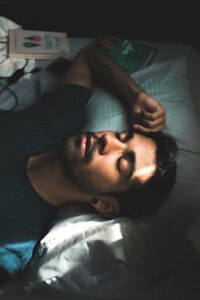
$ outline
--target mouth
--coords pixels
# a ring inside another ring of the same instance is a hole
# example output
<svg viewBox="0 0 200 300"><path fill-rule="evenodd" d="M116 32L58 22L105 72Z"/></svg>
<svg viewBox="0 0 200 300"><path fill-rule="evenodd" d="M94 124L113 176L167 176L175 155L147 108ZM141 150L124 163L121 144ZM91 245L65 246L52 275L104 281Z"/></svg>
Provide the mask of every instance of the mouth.
<svg viewBox="0 0 200 300"><path fill-rule="evenodd" d="M90 153L92 152L94 144L94 136L93 138L92 134L84 134L83 136L82 134L81 141L81 153L83 158L87 158Z"/></svg>

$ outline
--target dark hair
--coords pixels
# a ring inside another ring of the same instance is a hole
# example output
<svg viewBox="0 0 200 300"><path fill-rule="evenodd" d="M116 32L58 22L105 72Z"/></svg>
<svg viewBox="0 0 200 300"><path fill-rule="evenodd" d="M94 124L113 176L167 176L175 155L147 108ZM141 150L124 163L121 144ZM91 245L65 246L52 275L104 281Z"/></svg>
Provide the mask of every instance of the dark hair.
<svg viewBox="0 0 200 300"><path fill-rule="evenodd" d="M176 176L176 162L177 146L174 138L168 134L161 132L156 132L154 133L148 133L143 135L150 137L156 142L157 146L156 158L157 166L155 174L151 178L147 183L138 185L133 185L128 191L120 193L115 194L115 198L116 196L119 201L120 209L120 216L129 216L133 218L140 217L150 214L160 207L172 188L175 182Z"/></svg>

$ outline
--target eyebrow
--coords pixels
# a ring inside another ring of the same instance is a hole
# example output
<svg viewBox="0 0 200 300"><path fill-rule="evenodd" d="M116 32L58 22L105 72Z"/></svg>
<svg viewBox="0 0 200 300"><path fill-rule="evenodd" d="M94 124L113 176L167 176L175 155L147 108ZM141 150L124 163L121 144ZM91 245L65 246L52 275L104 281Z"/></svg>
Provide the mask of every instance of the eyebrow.
<svg viewBox="0 0 200 300"><path fill-rule="evenodd" d="M135 153L132 151L128 151L125 155L125 157L127 157L129 161L129 163L131 166L130 170L126 179L126 181L130 180L130 179L132 176L135 170Z"/></svg>
<svg viewBox="0 0 200 300"><path fill-rule="evenodd" d="M127 142L130 140L134 137L134 130L133 129L129 129L127 132L127 136L126 141Z"/></svg>

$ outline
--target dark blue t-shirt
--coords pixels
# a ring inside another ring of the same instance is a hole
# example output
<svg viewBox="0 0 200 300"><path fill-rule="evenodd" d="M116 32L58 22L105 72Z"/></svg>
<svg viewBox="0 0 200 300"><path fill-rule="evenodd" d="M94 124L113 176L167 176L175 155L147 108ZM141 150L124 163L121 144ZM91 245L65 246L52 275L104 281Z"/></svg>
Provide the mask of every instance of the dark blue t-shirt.
<svg viewBox="0 0 200 300"><path fill-rule="evenodd" d="M30 156L50 151L58 147L64 136L78 133L83 125L85 114L85 108L92 91L78 85L68 85L56 92L43 94L45 95L33 106L25 110L13 112L0 111L0 265L10 273L15 273L24 269L32 255L33 249L37 242L45 233L48 228L49 223L55 214L56 208L49 204L37 194L30 182L26 171L27 161Z"/></svg>

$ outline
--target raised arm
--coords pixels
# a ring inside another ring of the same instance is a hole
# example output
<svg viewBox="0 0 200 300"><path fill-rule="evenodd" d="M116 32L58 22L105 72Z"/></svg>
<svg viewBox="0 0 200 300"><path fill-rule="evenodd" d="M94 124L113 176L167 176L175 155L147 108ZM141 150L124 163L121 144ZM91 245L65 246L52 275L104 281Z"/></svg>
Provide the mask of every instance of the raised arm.
<svg viewBox="0 0 200 300"><path fill-rule="evenodd" d="M68 71L62 80L62 84L77 84L92 89L93 85L98 85L104 87L116 96L122 103L127 114L129 124L134 126L136 130L145 132L161 130L165 124L165 111L162 105L155 99L146 93L130 76L128 72L115 62L111 56L105 50L93 45L84 48L81 50L71 65Z"/></svg>

